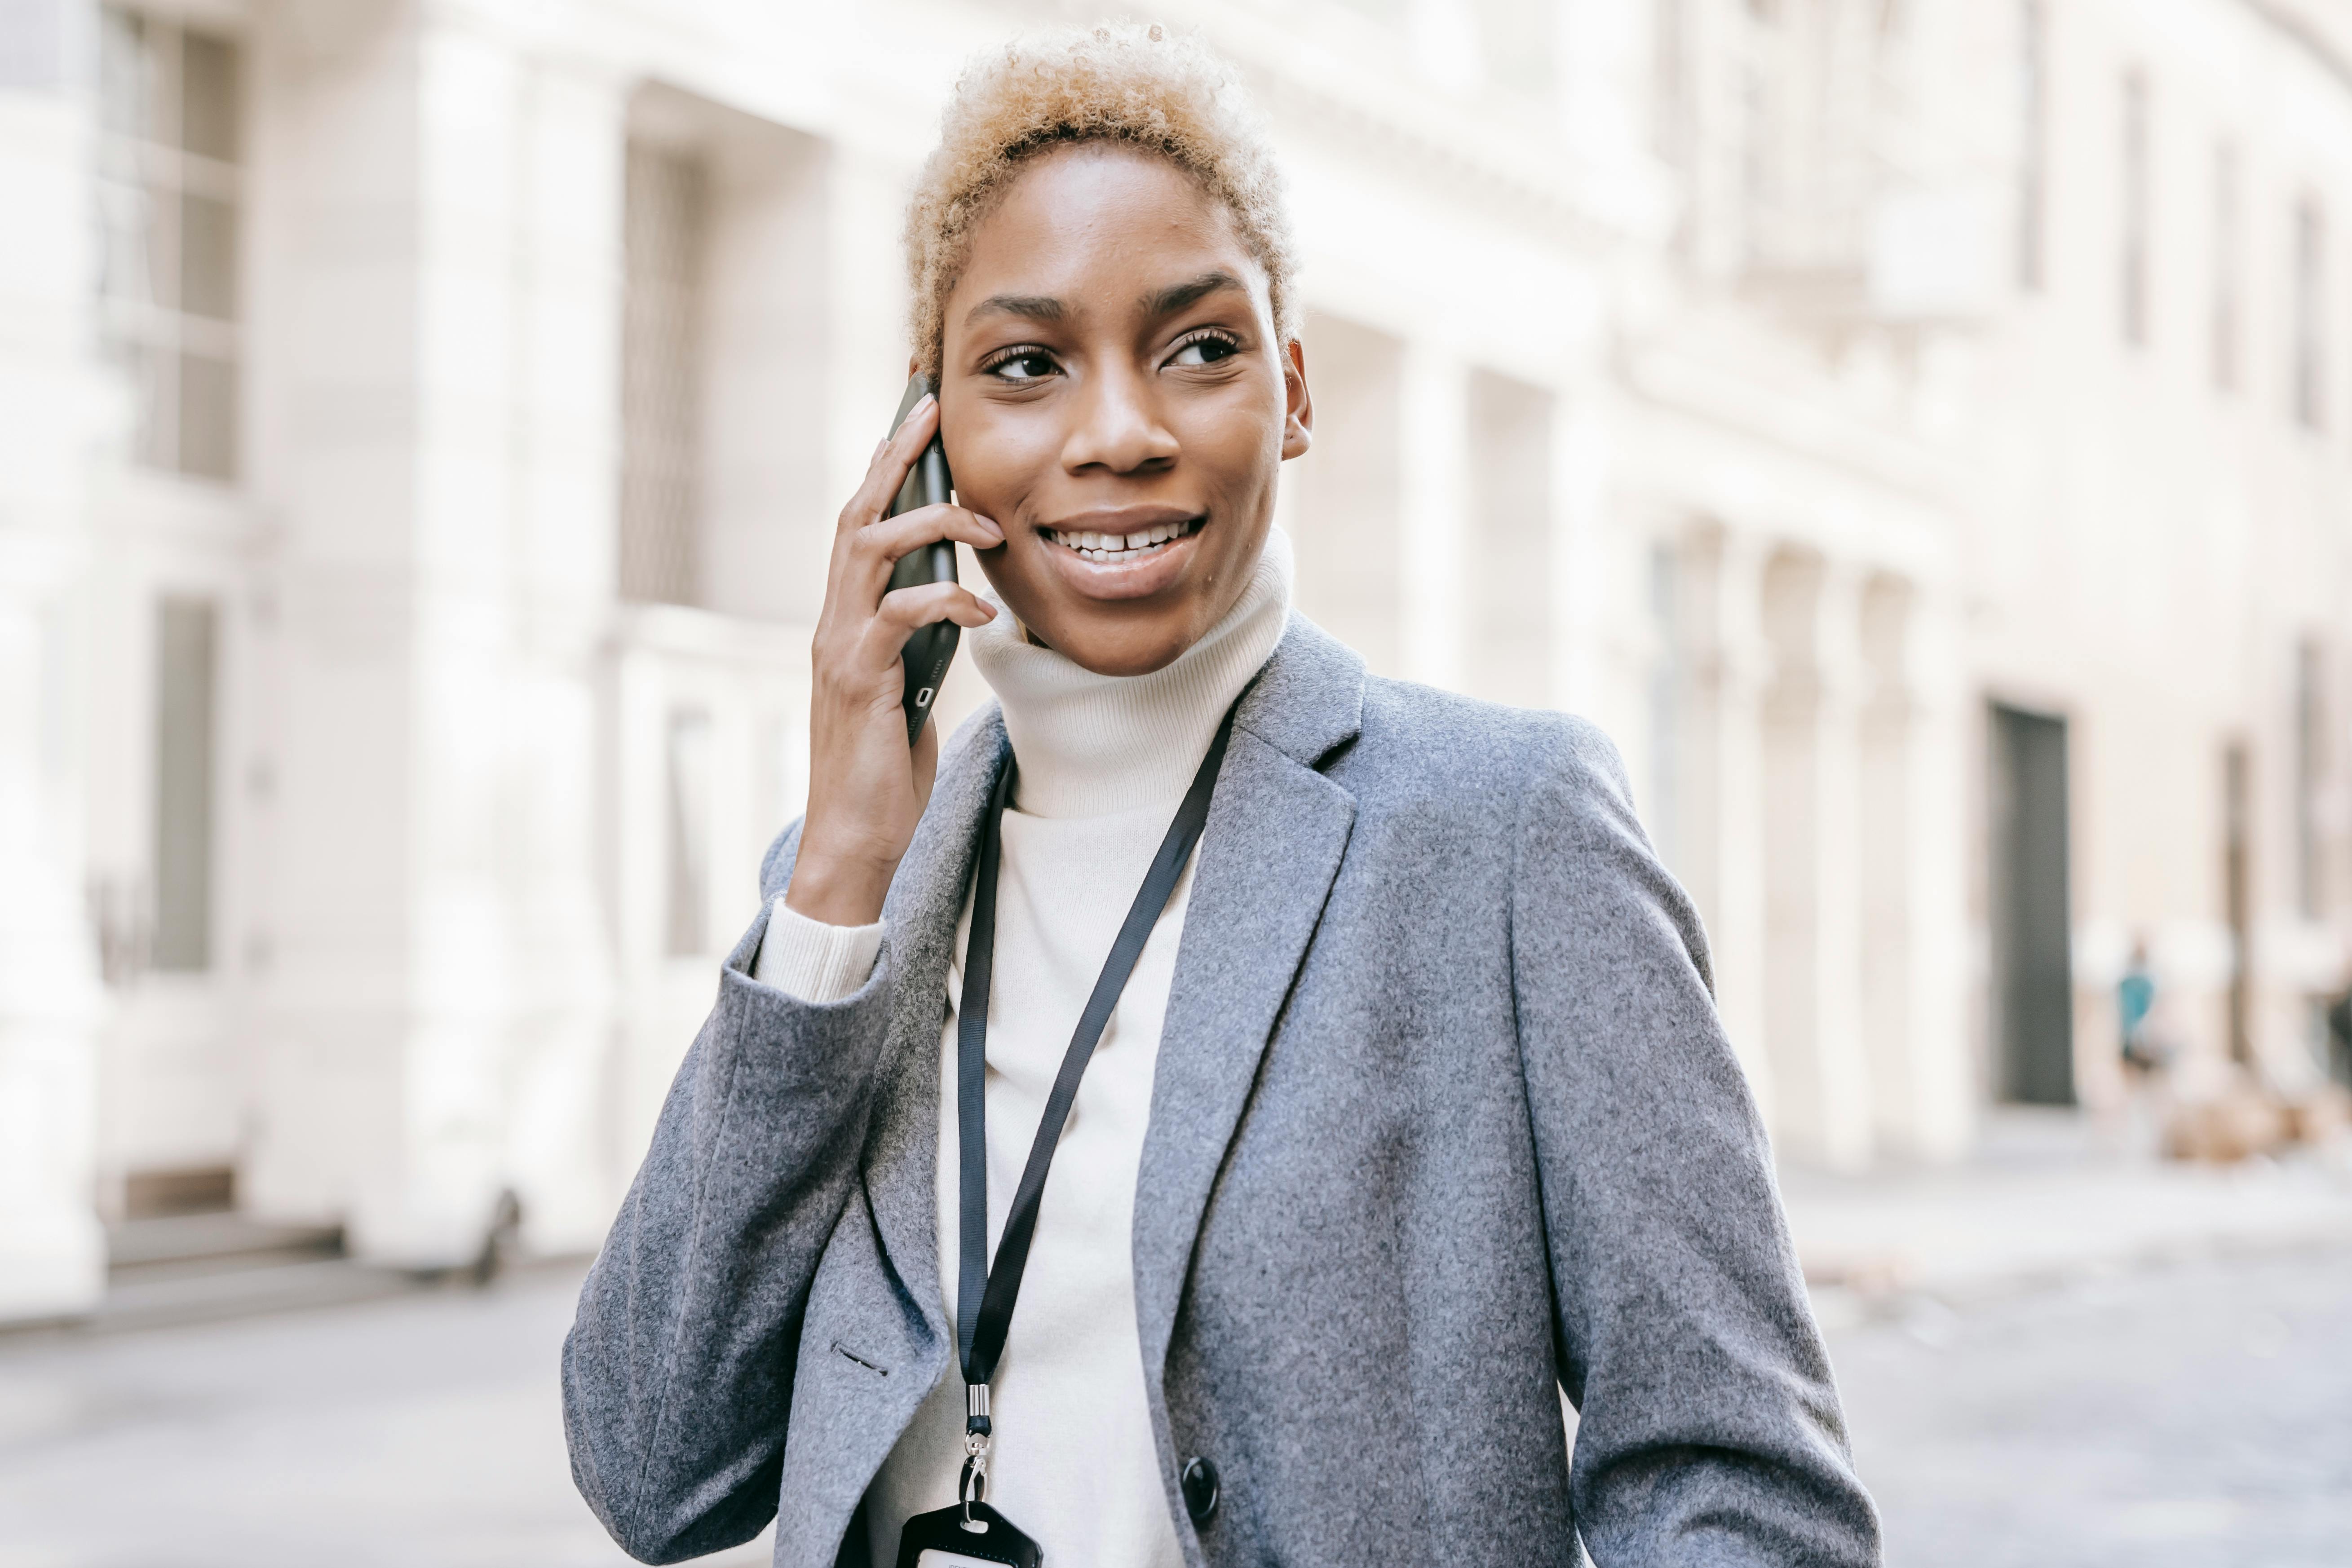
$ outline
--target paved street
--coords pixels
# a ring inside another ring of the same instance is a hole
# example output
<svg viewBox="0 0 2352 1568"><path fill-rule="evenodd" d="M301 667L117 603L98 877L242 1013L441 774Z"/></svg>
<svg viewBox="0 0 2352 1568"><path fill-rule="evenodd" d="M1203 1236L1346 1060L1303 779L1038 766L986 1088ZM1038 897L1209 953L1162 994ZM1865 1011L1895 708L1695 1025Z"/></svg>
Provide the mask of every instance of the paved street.
<svg viewBox="0 0 2352 1568"><path fill-rule="evenodd" d="M555 1352L570 1313L575 1274L551 1268L511 1277L485 1293L452 1290L213 1325L110 1334L0 1337L0 1568L585 1568L623 1563L571 1490L554 1404ZM1886 1511L1894 1568L2211 1564L2245 1568L2339 1568L2352 1561L2352 1249L2332 1248L2143 1270L1948 1309L1895 1298L1874 1318L1847 1302L1832 1342L1854 1421L1860 1461ZM765 1560L757 1545L719 1560L733 1568Z"/></svg>
<svg viewBox="0 0 2352 1568"><path fill-rule="evenodd" d="M571 1487L556 1397L557 1352L572 1311L576 1268L512 1275L487 1291L454 1290L194 1327L90 1336L0 1336L0 1568L603 1568L625 1563ZM764 1545L706 1560L730 1568L768 1560Z"/></svg>
<svg viewBox="0 0 2352 1568"><path fill-rule="evenodd" d="M2072 1285L1952 1312L1921 1298L1887 1321L1833 1332L1831 1345L1854 1429L1857 1461L1885 1511L1893 1568L2072 1568L2112 1564L2135 1568L2342 1568L2352 1563L2352 1248L2210 1260Z"/></svg>

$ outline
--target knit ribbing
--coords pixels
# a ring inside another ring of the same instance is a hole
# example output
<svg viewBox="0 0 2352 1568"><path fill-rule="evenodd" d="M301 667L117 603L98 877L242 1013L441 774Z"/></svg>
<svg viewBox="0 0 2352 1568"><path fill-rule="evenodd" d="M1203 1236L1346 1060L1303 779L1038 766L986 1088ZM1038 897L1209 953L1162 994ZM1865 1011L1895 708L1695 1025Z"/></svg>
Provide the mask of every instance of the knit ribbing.
<svg viewBox="0 0 2352 1568"><path fill-rule="evenodd" d="M1203 637L1164 668L1139 677L1106 677L1087 670L1064 655L1027 641L1015 616L1007 612L966 637L977 668L1000 699L1008 736L1020 768L1014 805L1023 812L1040 817L1087 817L1181 798L1226 708L1271 655L1287 626L1295 569L1290 543L1281 530L1272 528L1251 578L1235 605Z"/></svg>

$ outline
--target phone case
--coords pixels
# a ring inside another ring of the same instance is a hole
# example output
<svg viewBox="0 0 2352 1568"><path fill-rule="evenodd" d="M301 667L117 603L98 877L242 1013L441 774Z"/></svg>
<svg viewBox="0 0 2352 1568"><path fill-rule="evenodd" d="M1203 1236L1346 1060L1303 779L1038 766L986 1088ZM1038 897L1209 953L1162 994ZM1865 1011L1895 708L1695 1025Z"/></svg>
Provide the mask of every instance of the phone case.
<svg viewBox="0 0 2352 1568"><path fill-rule="evenodd" d="M905 686L902 699L910 749L919 736L959 644L960 629L953 621L942 620L916 629L902 648ZM941 440L935 435L908 474L886 514L892 517L924 506L950 500L952 485ZM896 563L889 584L892 590L960 579L953 542L941 541L908 552ZM919 374L910 379L891 426L894 435L920 398L933 390L928 378Z"/></svg>

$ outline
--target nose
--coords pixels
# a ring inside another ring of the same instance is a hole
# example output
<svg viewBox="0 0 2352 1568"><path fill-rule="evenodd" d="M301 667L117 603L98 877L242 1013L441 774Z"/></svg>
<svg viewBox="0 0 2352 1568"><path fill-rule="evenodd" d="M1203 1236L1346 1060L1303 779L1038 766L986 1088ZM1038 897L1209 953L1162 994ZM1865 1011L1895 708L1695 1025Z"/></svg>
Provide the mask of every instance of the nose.
<svg viewBox="0 0 2352 1568"><path fill-rule="evenodd" d="M1075 422L1065 443L1063 460L1066 471L1076 474L1090 471L1121 474L1153 471L1174 463L1180 443L1160 415L1150 377L1145 369L1122 362L1085 378L1076 390Z"/></svg>

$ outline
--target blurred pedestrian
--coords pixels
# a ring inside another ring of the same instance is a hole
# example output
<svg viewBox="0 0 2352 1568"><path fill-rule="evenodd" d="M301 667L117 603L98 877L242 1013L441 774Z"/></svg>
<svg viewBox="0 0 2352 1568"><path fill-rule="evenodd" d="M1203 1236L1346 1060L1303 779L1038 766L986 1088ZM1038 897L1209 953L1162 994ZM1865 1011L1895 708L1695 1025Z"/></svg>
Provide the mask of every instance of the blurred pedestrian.
<svg viewBox="0 0 2352 1568"><path fill-rule="evenodd" d="M2337 1085L2352 1089L2352 989L2348 989L2332 1002L2326 1012L2329 1050L2328 1071L2330 1079Z"/></svg>
<svg viewBox="0 0 2352 1568"><path fill-rule="evenodd" d="M2134 940L2127 963L2116 987L2121 1057L2126 1067L2144 1075L2163 1067L2167 1057L2153 1037L2150 1021L2157 996L2157 985L2150 970L2148 948L2144 936Z"/></svg>
<svg viewBox="0 0 2352 1568"><path fill-rule="evenodd" d="M1292 613L1290 547L1271 526L1279 463L1307 449L1313 417L1277 176L1227 68L1158 28L1119 27L1015 46L965 76L910 209L915 367L936 380L843 511L813 657L810 805L769 855L763 912L732 954L614 1231L587 1279L563 1361L567 1430L579 1486L618 1542L649 1563L719 1551L776 1520L778 1564L880 1568L925 1557L1070 1568L1575 1563L1580 1535L1598 1563L1875 1564L1879 1542L1779 1204L1761 1127L1715 1011L1698 921L1643 837L1614 750L1590 726L1369 676L1360 657ZM999 701L943 744L929 726L909 750L899 651L915 627L952 617ZM896 560L945 538L973 548L1000 599L948 583L887 592ZM887 510L937 431L961 504ZM1571 1462L1562 1442L1561 1390L1582 1408Z"/></svg>

